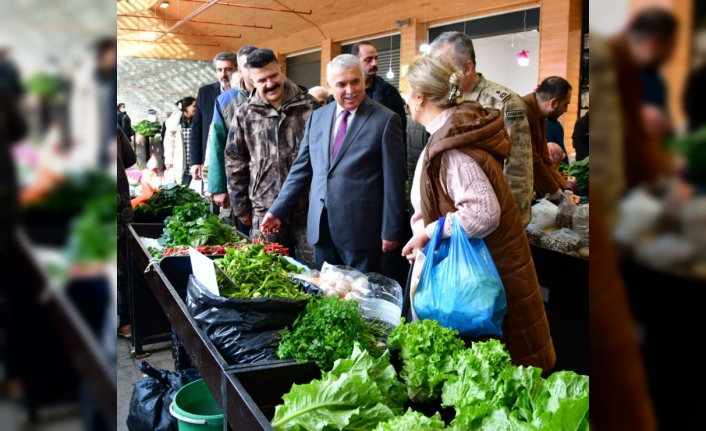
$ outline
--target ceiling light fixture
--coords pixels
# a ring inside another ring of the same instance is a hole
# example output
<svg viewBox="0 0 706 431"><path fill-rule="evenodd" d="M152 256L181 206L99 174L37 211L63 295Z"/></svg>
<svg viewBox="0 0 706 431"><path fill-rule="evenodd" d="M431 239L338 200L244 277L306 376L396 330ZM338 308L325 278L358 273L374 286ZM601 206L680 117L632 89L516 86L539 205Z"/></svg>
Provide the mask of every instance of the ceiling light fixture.
<svg viewBox="0 0 706 431"><path fill-rule="evenodd" d="M169 7L169 2L167 0L163 0L161 4L160 3L160 8L161 8L165 9Z"/></svg>
<svg viewBox="0 0 706 431"><path fill-rule="evenodd" d="M529 65L529 58L527 54L530 51L526 50L522 50L521 52L516 55L516 60L519 66L525 67Z"/></svg>

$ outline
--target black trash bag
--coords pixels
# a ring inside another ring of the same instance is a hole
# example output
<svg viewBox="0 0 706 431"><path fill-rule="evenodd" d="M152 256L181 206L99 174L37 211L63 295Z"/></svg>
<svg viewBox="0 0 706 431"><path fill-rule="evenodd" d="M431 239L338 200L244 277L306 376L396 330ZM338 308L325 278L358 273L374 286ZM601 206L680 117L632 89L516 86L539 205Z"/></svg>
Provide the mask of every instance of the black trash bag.
<svg viewBox="0 0 706 431"><path fill-rule="evenodd" d="M138 369L147 376L135 383L130 403L130 407L126 425L130 431L178 431L178 421L169 413L169 407L179 389L185 385L202 377L196 369L189 369L181 371L171 372L167 370L157 370L144 361L138 363Z"/></svg>
<svg viewBox="0 0 706 431"><path fill-rule="evenodd" d="M279 359L275 354L281 340L280 331L286 327L291 327L297 318L306 308L307 300L293 300L268 298L250 299L232 299L213 295L191 274L187 286L187 307L190 314L212 342L229 365L259 362Z"/></svg>

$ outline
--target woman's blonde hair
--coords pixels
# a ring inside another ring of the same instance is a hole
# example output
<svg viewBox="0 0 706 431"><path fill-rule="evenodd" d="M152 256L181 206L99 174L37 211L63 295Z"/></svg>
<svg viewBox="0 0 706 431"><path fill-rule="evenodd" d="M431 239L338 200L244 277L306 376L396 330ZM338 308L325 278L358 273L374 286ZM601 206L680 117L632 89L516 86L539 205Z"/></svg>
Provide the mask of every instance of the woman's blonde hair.
<svg viewBox="0 0 706 431"><path fill-rule="evenodd" d="M461 86L462 78L462 74L454 64L448 60L440 57L434 58L426 55L416 57L410 64L406 77L411 89L414 94L422 94L434 105L445 108L456 106L460 101L462 94Z"/></svg>

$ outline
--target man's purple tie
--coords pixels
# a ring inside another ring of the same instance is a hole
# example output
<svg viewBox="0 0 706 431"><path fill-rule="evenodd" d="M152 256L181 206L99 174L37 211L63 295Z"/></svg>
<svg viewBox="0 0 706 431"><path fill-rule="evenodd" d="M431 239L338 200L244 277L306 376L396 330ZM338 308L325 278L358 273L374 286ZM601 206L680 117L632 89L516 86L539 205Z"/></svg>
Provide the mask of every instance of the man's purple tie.
<svg viewBox="0 0 706 431"><path fill-rule="evenodd" d="M331 160L334 160L347 131L347 119L350 112L346 110L342 110L342 118L338 127L333 147L331 155Z"/></svg>

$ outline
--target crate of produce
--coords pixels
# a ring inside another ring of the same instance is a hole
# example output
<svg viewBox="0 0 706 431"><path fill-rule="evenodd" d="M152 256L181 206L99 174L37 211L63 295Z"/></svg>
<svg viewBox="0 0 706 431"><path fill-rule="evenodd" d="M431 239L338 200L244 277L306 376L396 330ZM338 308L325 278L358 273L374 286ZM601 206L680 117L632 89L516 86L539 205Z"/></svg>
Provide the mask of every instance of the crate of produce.
<svg viewBox="0 0 706 431"><path fill-rule="evenodd" d="M314 363L283 362L231 367L224 370L222 382L223 408L226 420L232 429L267 430L302 429L314 423L321 429L356 429L381 430L411 429L410 425L418 425L420 429L527 429L589 429L589 377L569 371L560 371L543 377L541 368L515 366L502 342L495 340L477 342L468 348L458 336L458 332L440 326L435 320L402 325L391 332L390 350L376 356L356 345L351 355L336 362L330 371L319 370Z"/></svg>

